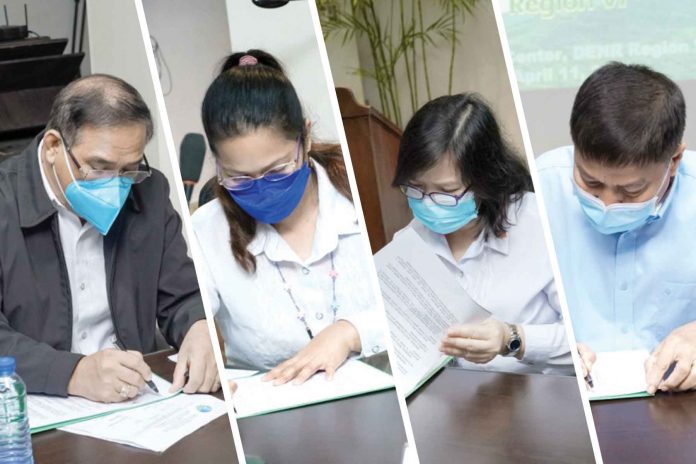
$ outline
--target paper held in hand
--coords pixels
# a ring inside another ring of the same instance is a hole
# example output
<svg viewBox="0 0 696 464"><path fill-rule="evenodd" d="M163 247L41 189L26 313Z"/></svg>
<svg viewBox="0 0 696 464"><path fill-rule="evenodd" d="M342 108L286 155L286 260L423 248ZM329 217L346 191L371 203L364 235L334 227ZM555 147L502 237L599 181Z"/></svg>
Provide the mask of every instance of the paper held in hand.
<svg viewBox="0 0 696 464"><path fill-rule="evenodd" d="M442 261L413 229L406 229L395 237L393 241L374 256L395 353L395 379L406 396L410 395L431 377L451 359L440 352L439 347L449 327L458 324L482 322L491 314L472 299Z"/></svg>
<svg viewBox="0 0 696 464"><path fill-rule="evenodd" d="M644 350L601 352L596 354L597 358L592 368L591 372L594 388L588 391L588 398L592 401L650 396L647 392L646 376L644 364L649 356L648 352Z"/></svg>

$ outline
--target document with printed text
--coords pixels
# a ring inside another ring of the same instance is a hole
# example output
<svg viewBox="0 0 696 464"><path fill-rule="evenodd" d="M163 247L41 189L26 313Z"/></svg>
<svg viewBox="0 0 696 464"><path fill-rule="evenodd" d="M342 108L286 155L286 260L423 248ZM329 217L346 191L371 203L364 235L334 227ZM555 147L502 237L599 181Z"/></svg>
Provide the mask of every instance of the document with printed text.
<svg viewBox="0 0 696 464"><path fill-rule="evenodd" d="M153 374L152 379L160 393L155 393L147 387L135 398L119 403L104 403L92 401L81 397L71 396L67 398L34 394L27 395L28 413L31 433L35 433L56 428L73 423L120 411L139 407L150 403L162 401L178 394L180 392L168 393L171 383L158 376Z"/></svg>
<svg viewBox="0 0 696 464"><path fill-rule="evenodd" d="M217 418L227 413L225 402L210 395L198 394L181 394L164 401L148 404L141 407L108 415L62 427L61 430L158 452L162 452L183 438Z"/></svg>
<svg viewBox="0 0 696 464"><path fill-rule="evenodd" d="M374 257L395 353L395 377L407 396L411 394L444 366L452 358L441 353L439 347L449 327L458 324L483 322L491 314L474 301L440 259L414 230L407 229L381 250Z"/></svg>

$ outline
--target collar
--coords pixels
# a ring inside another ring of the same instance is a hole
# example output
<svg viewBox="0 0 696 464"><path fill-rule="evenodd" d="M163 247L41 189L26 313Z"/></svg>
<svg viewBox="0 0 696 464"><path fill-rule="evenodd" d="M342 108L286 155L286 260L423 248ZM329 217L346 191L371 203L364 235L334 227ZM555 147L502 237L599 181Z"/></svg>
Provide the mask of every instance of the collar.
<svg viewBox="0 0 696 464"><path fill-rule="evenodd" d="M355 208L352 202L340 193L333 185L325 169L319 163L312 159L311 166L316 176L319 201L319 209L312 253L306 264L319 260L338 247L339 236L360 233L360 229ZM280 236L273 226L257 221L257 230L256 235L247 248L255 257L264 252L270 261L299 261L295 253Z"/></svg>
<svg viewBox="0 0 696 464"><path fill-rule="evenodd" d="M456 266L464 261L475 258L482 254L486 248L503 255L509 255L509 238L507 233L502 237L497 237L490 232L486 238L486 234L482 231L472 243L458 262L455 259L444 235L436 233L429 229L417 219L413 219L410 225L433 250L438 255L445 260ZM511 219L511 223L513 226L516 222Z"/></svg>
<svg viewBox="0 0 696 464"><path fill-rule="evenodd" d="M20 225L23 229L33 227L41 223L56 213L56 209L53 204L49 196L45 187L37 154L40 141L43 139L43 132L37 136L23 152L19 156L23 159L18 163L17 178L18 176L17 188L18 208Z"/></svg>

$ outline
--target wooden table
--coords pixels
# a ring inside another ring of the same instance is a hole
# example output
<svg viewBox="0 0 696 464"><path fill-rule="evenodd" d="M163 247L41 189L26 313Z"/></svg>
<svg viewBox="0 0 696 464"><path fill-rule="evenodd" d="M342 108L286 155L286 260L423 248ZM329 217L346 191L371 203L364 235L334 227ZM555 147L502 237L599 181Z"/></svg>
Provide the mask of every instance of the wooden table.
<svg viewBox="0 0 696 464"><path fill-rule="evenodd" d="M406 439L395 389L383 391L306 407L238 420L245 456L258 456L268 464L312 464L316 463L347 464L400 464L404 444Z"/></svg>
<svg viewBox="0 0 696 464"><path fill-rule="evenodd" d="M228 416L223 415L175 444L163 453L158 453L97 439L55 430L37 434L32 437L33 451L36 464L95 464L142 464L159 463L176 464L205 463L238 464L237 458ZM144 358L155 373L171 381L175 364L166 358L173 353L172 349L148 355ZM218 392L217 397L222 399L222 394Z"/></svg>
<svg viewBox="0 0 696 464"><path fill-rule="evenodd" d="M408 399L408 408L421 464L454 463L463 462L470 464L514 463L557 464L595 463L576 378L539 375L521 375L472 371L454 368L445 368Z"/></svg>
<svg viewBox="0 0 696 464"><path fill-rule="evenodd" d="M604 464L628 463L635 464L645 463L676 464L696 462L696 392L667 394L658 393L655 397L645 398L592 402L591 407Z"/></svg>

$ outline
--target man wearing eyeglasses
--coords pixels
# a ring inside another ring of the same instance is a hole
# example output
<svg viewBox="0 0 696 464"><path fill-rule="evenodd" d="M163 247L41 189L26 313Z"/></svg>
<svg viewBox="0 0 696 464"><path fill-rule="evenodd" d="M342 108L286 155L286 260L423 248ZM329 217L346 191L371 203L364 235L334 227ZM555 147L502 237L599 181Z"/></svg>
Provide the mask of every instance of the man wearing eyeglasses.
<svg viewBox="0 0 696 464"><path fill-rule="evenodd" d="M21 154L0 165L0 354L16 357L18 370L31 393L81 396L95 401L118 402L136 396L153 374L141 355L155 350L157 329L179 352L172 389L184 387L184 392L210 392L220 387L195 272L181 233L181 221L169 201L169 186L162 174L150 168L143 150L154 133L150 112L136 89L120 79L104 75L95 75L76 80L61 91L54 102L47 128Z"/></svg>
<svg viewBox="0 0 696 464"><path fill-rule="evenodd" d="M647 393L696 389L696 268L692 250L696 221L696 158L684 142L686 107L684 96L676 83L664 75L645 66L613 62L598 68L583 82L576 95L571 114L570 127L573 145L555 149L540 156L537 164L570 314L588 388L592 388L591 375L598 353L631 350L650 351L645 363L645 380Z"/></svg>

